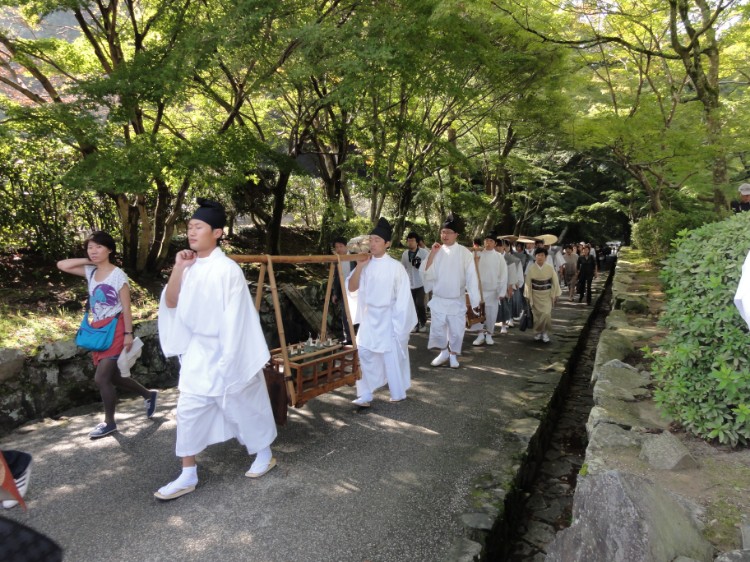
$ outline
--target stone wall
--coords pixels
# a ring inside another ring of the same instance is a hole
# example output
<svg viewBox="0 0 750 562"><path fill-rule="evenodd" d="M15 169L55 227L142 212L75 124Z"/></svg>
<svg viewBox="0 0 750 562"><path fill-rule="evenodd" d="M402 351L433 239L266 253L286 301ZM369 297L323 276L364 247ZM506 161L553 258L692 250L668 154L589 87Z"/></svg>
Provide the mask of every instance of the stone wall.
<svg viewBox="0 0 750 562"><path fill-rule="evenodd" d="M54 417L71 408L99 401L99 393L93 381L94 368L89 352L77 347L72 338L40 346L35 353L27 356L15 349L0 349L0 436L26 422L46 417ZM144 341L143 355L132 370L134 378L149 388L164 388L176 386L178 379L178 364L176 358L165 359L159 346L156 319L135 323L134 333ZM311 328L299 313L284 296L280 295L283 322L288 343L305 340L310 333L317 335L319 327ZM270 348L278 347L279 340L270 289L266 287L259 313L264 334ZM325 284L312 284L301 289L307 302L314 308L322 310L325 288ZM335 336L339 335L341 325L337 315L329 311L329 331L335 326ZM250 288L255 295L255 286Z"/></svg>
<svg viewBox="0 0 750 562"><path fill-rule="evenodd" d="M610 272L595 282L594 307L574 308L582 315L567 325L567 334L555 332L555 362L527 371L520 366L513 374L527 379L531 386L521 394L528 402L523 410L526 417L518 417L510 422L503 433L503 439L523 443L522 452L500 462L498 466L474 479L467 509L461 516L461 522L465 530L465 537L456 540L442 562L468 562L509 559L516 529L526 503L526 492L537 474L547 452L554 428L558 421L571 384L571 379L584 349L603 296L612 280ZM523 345L524 337L520 336L519 343Z"/></svg>
<svg viewBox="0 0 750 562"><path fill-rule="evenodd" d="M557 533L547 550L547 562L567 561L636 560L644 562L664 562L676 560L713 561L713 548L703 536L700 508L656 483L629 470L639 458L658 470L678 471L695 466L695 462L681 442L669 432L669 421L657 411L651 396L651 374L639 366L624 362L633 352L633 342L646 340L657 331L652 322L635 325L626 314L644 315L650 311L646 292L635 283L637 273L624 251L618 260L612 287L612 307L599 341L592 376L594 405L586 425L588 440L584 467L579 476L575 493L571 526Z"/></svg>

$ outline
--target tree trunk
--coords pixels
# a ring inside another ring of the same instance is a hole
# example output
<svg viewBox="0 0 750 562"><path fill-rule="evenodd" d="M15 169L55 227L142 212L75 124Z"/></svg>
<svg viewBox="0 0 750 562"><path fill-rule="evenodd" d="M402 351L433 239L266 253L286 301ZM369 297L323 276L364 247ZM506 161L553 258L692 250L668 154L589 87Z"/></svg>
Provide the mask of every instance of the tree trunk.
<svg viewBox="0 0 750 562"><path fill-rule="evenodd" d="M490 207L483 225L484 233L494 226L498 226L506 234L512 232L514 225L512 214L512 203L510 196L513 190L513 177L505 165L508 156L516 145L518 140L511 122L503 131L500 126L497 126L499 150L499 163L496 168L494 177L490 176L489 181L494 188L494 196L490 203Z"/></svg>
<svg viewBox="0 0 750 562"><path fill-rule="evenodd" d="M280 173L273 190L273 207L271 219L267 226L266 251L273 255L281 255L281 250L280 242L281 224L285 207L285 197L291 173L291 171L285 171Z"/></svg>
<svg viewBox="0 0 750 562"><path fill-rule="evenodd" d="M392 235L392 239L398 241L402 239L404 233L406 218L412 209L412 205L414 193L411 179L407 179L405 183L401 187L396 213L396 217L393 226Z"/></svg>
<svg viewBox="0 0 750 562"><path fill-rule="evenodd" d="M448 166L449 179L450 191L455 194L459 192L459 188L458 183L455 176L455 168L452 164ZM455 149L457 145L457 133L455 128L449 127L447 130L447 139L449 144Z"/></svg>
<svg viewBox="0 0 750 562"><path fill-rule="evenodd" d="M727 208L728 203L722 189L727 184L727 169L726 154L720 143L722 130L718 113L721 105L719 84L720 52L717 36L716 20L720 12L730 6L733 2L727 2L715 12L707 0L694 0L694 4L700 14L700 20L695 19L696 12L691 9L689 0L669 0L670 8L670 38L672 47L679 56L695 89L696 96L703 106L709 143L715 147L719 147L714 159L712 173L714 207L717 212ZM689 39L685 44L680 43L680 37L678 31L678 23L680 21ZM705 69L703 56L709 67ZM695 26L696 21L702 25Z"/></svg>

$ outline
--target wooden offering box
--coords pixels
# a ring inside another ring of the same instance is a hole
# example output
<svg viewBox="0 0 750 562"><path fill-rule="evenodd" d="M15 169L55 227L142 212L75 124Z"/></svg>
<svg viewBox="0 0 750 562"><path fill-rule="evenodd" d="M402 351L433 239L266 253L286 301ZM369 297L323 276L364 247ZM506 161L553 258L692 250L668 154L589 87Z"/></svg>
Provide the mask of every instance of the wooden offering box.
<svg viewBox="0 0 750 562"><path fill-rule="evenodd" d="M328 346L321 346L316 349L300 344L289 346L288 364L291 375L291 381L295 389L293 406L300 407L309 400L344 385L353 385L360 375L358 353L354 347L338 343ZM284 359L281 347L271 351L271 364L279 371L284 371Z"/></svg>

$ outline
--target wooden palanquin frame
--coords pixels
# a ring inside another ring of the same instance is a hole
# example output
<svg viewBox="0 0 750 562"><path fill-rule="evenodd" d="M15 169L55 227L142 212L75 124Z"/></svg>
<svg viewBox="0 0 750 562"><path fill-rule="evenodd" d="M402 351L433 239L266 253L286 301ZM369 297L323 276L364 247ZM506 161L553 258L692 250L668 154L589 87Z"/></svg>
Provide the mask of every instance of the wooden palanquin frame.
<svg viewBox="0 0 750 562"><path fill-rule="evenodd" d="M338 274L342 292L345 296L345 281L341 261L356 261L359 257L356 253L348 255L284 256L260 255L230 255L229 257L238 263L256 263L260 265L257 291L255 297L255 308L259 311L262 300L266 273L271 291L280 345L279 348L271 350L271 364L274 368L283 369L290 404L295 407L300 407L310 399L345 385L353 385L361 376L356 342L348 300L344 295L342 299L348 324L350 345L345 346L341 344L295 357L291 357L282 319L278 289L274 272L274 264L303 264L330 263L329 273L319 336L320 341L325 341L327 334L327 320L333 285L334 275Z"/></svg>

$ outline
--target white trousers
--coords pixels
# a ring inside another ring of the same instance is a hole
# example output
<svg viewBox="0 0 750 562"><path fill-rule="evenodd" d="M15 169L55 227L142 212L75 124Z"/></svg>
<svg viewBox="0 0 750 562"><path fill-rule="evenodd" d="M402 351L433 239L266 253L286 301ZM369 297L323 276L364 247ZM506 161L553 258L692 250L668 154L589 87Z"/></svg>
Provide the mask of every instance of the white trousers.
<svg viewBox="0 0 750 562"><path fill-rule="evenodd" d="M362 378L356 382L357 395L367 401L372 401L374 391L387 384L389 388L391 399L396 400L406 399L406 390L411 387L408 347L400 352L396 349L382 353L359 348L359 354Z"/></svg>
<svg viewBox="0 0 750 562"><path fill-rule="evenodd" d="M448 315L443 313L432 311L431 316L431 321L428 345L428 349L438 349L442 350L449 346L450 351L460 355L464 336L466 330L465 325L466 319L465 314L461 315Z"/></svg>
<svg viewBox="0 0 750 562"><path fill-rule="evenodd" d="M496 297L495 297L485 302L485 307L486 319L484 325L484 329L488 334L492 335L494 331L494 327L497 320L499 307L499 302Z"/></svg>
<svg viewBox="0 0 750 562"><path fill-rule="evenodd" d="M176 436L176 454L179 458L196 455L210 445L235 438L246 447L249 454L254 454L270 445L275 440L277 433L264 376L261 370L243 390L224 396L206 396L180 392L176 410L177 427Z"/></svg>

